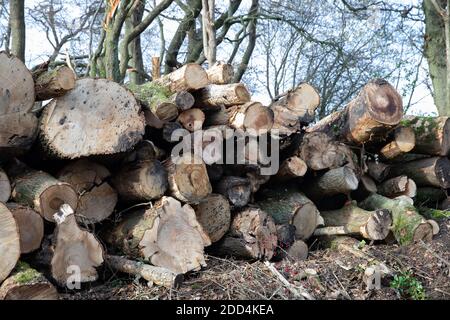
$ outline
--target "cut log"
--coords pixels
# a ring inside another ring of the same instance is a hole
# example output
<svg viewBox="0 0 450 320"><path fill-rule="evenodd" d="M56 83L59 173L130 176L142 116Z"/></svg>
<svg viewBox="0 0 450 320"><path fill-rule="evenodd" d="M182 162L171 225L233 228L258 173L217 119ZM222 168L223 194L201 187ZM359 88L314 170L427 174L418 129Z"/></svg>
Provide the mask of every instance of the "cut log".
<svg viewBox="0 0 450 320"><path fill-rule="evenodd" d="M193 108L182 112L178 117L177 121L181 123L184 128L191 132L197 131L202 129L204 121L205 121L205 114L200 109L196 108Z"/></svg>
<svg viewBox="0 0 450 320"><path fill-rule="evenodd" d="M274 127L273 125L274 132L278 132L278 135L283 136L289 136L296 132L300 131L302 124L308 123L314 120L316 110L320 104L320 97L316 89L307 83L302 83L296 88L288 92L273 103L271 104L270 108L274 113Z"/></svg>
<svg viewBox="0 0 450 320"><path fill-rule="evenodd" d="M187 110L193 107L195 103L195 99L193 95L190 93L186 91L180 91L175 93L170 97L170 101L176 105L180 113L181 112Z"/></svg>
<svg viewBox="0 0 450 320"><path fill-rule="evenodd" d="M0 168L0 202L6 203L9 199L11 195L11 186L8 177L4 171Z"/></svg>
<svg viewBox="0 0 450 320"><path fill-rule="evenodd" d="M183 128L181 124L177 122L168 122L167 124L166 122L162 128L162 136L165 141L171 143L178 142L179 137L180 138L178 134L174 136L174 132L181 130L186 133L187 136L188 132L184 129ZM173 138L177 138L176 141L172 140Z"/></svg>
<svg viewBox="0 0 450 320"><path fill-rule="evenodd" d="M193 209L187 204L183 206L176 199L169 197L164 197L151 208L142 208L126 215L120 223L105 233L105 240L113 247L118 249L131 258L143 258L154 265L168 269L177 274L184 273L194 270L199 270L206 265L204 255L204 247L210 245L210 240L197 220Z"/></svg>
<svg viewBox="0 0 450 320"><path fill-rule="evenodd" d="M378 186L378 193L384 196L391 198L395 198L401 196L406 196L412 198L416 197L417 189L415 182L411 179L406 176L400 176L388 180Z"/></svg>
<svg viewBox="0 0 450 320"><path fill-rule="evenodd" d="M176 274L171 271L167 269L150 265L140 262L126 259L124 257L108 255L106 258L106 264L114 270L132 275L137 277L141 277L147 281L149 286L153 284L165 287L169 289L174 288L178 288L181 284L183 280L183 274Z"/></svg>
<svg viewBox="0 0 450 320"><path fill-rule="evenodd" d="M124 157L123 163L127 164L128 163L133 163L141 161L158 160L163 160L166 156L166 152L162 149L155 145L152 141L148 140L143 140L135 147L133 151L129 152L125 158Z"/></svg>
<svg viewBox="0 0 450 320"><path fill-rule="evenodd" d="M274 178L275 180L280 182L302 177L306 174L308 168L306 163L299 157L294 156L287 159L282 163L278 172Z"/></svg>
<svg viewBox="0 0 450 320"><path fill-rule="evenodd" d="M277 248L274 256L274 260L281 260L285 258L287 254L287 250L292 246L295 241L295 236L296 230L295 226L294 226L290 224L287 224L283 225L278 225L276 226L277 232Z"/></svg>
<svg viewBox="0 0 450 320"><path fill-rule="evenodd" d="M111 174L107 168L99 164L86 159L82 159L65 166L57 175L58 180L64 182L69 183L75 190L78 194L78 201L76 214L77 218L82 218L85 223L95 223L103 221L113 213L117 200L117 192L111 187L107 181Z"/></svg>
<svg viewBox="0 0 450 320"><path fill-rule="evenodd" d="M297 239L306 240L312 235L317 227L318 226L323 224L323 220L314 203L303 194L292 188L279 187L270 190L266 190L263 192L264 200L257 202L257 205L266 212L271 215L277 225L292 224L296 229L295 234Z"/></svg>
<svg viewBox="0 0 450 320"><path fill-rule="evenodd" d="M34 251L40 248L44 235L44 222L42 217L36 212L30 208L26 206L21 205L14 203L8 203L7 206L9 210L12 214L16 222L18 229L20 237L20 249L22 254L26 254Z"/></svg>
<svg viewBox="0 0 450 320"><path fill-rule="evenodd" d="M392 159L401 155L409 152L414 149L416 141L415 136L414 130L412 128L404 127L400 127L395 128L393 141L385 146L380 150L380 154L386 159Z"/></svg>
<svg viewBox="0 0 450 320"><path fill-rule="evenodd" d="M30 113L35 101L34 81L31 74L22 61L16 57L8 54L4 52L0 52L0 150L0 157L20 154L28 150L32 145L37 136L38 120L34 114Z"/></svg>
<svg viewBox="0 0 450 320"><path fill-rule="evenodd" d="M17 224L12 214L4 204L0 203L0 273L0 283L7 278L10 273L14 268L16 264L19 259L21 253L20 244L20 236Z"/></svg>
<svg viewBox="0 0 450 320"><path fill-rule="evenodd" d="M40 122L41 136L41 142L45 150L57 157L71 159L95 155L113 154L130 150L141 140L144 133L145 122L144 115L140 113L140 107L131 93L116 83L103 79L86 79L78 80L74 89L64 96L53 100L44 110Z"/></svg>
<svg viewBox="0 0 450 320"><path fill-rule="evenodd" d="M373 179L379 183L383 181L389 176L390 172L390 166L386 164L380 162L376 162L372 161L374 162L369 162L367 163L368 173Z"/></svg>
<svg viewBox="0 0 450 320"><path fill-rule="evenodd" d="M229 229L231 221L231 209L228 200L223 196L219 194L211 194L196 206L194 207L197 219L200 224L209 237L212 243L219 241L226 233Z"/></svg>
<svg viewBox="0 0 450 320"><path fill-rule="evenodd" d="M227 176L222 179L219 182L215 187L215 191L220 194L226 197L230 202L233 207L237 208L241 208L245 206L249 203L252 191L251 186L250 180L246 178L230 176Z"/></svg>
<svg viewBox="0 0 450 320"><path fill-rule="evenodd" d="M37 270L33 269L27 264L23 262L19 262L10 277L4 281L0 288L0 300L58 300L58 293L55 287L40 273Z"/></svg>
<svg viewBox="0 0 450 320"><path fill-rule="evenodd" d="M44 72L34 76L35 80L35 89L36 101L42 101L63 96L64 95L75 87L76 80L76 76L70 68L66 66L59 66L54 69Z"/></svg>
<svg viewBox="0 0 450 320"><path fill-rule="evenodd" d="M233 78L234 74L233 66L229 64L222 62L216 62L216 63L207 70L206 70L210 83L220 85L226 84L230 83Z"/></svg>
<svg viewBox="0 0 450 320"><path fill-rule="evenodd" d="M440 202L446 199L447 198L447 194L444 189L428 187L423 187L425 188L418 188L417 190L417 194L415 200L415 201L419 207L427 206L433 208L438 208Z"/></svg>
<svg viewBox="0 0 450 320"><path fill-rule="evenodd" d="M257 208L246 208L236 214L232 221L230 229L223 239L211 248L214 253L220 256L230 256L243 259L254 260L270 260L274 255L277 244L277 232L275 224L272 218L265 212Z"/></svg>
<svg viewBox="0 0 450 320"><path fill-rule="evenodd" d="M325 223L326 228L320 228L315 231L314 235L318 236L351 235L357 235L369 240L384 240L389 234L392 223L392 216L389 210L383 209L372 211L367 211L358 207L355 202L353 202L348 204L339 210L329 211L322 211L321 214Z"/></svg>
<svg viewBox="0 0 450 320"><path fill-rule="evenodd" d="M212 84L199 91L195 94L196 102L196 107L203 109L213 109L211 110L219 109L222 107L228 108L233 106L245 104L250 102L251 98L250 94L247 88L244 84L240 83L233 83L235 84L220 85L216 85Z"/></svg>
<svg viewBox="0 0 450 320"><path fill-rule="evenodd" d="M206 166L202 160L202 159L197 156L189 154L185 154L178 158L167 160L163 163L168 173L169 189L172 195L179 200L185 202L193 204L198 204L212 192L212 188L207 173Z"/></svg>
<svg viewBox="0 0 450 320"><path fill-rule="evenodd" d="M357 97L350 102L344 110L336 112L324 118L312 127L307 128L306 132L324 132L339 140L348 142L360 145L376 139L385 135L388 130L400 123L403 115L403 107L402 98L395 88L386 81L381 79L376 79L369 82L360 92Z"/></svg>
<svg viewBox="0 0 450 320"><path fill-rule="evenodd" d="M61 287L69 286L75 283L80 284L82 283L96 281L98 277L96 268L102 265L104 261L104 251L102 246L95 236L87 231L83 230L79 227L72 209L69 205L63 204L55 215L54 218L57 224L54 234L54 253L51 262L51 270L52 276Z"/></svg>
<svg viewBox="0 0 450 320"><path fill-rule="evenodd" d="M208 76L204 69L200 65L193 63L189 63L171 73L164 76L154 81L154 82L163 86L167 88L172 92L187 91L193 91L201 89L205 87L209 84Z"/></svg>
<svg viewBox="0 0 450 320"><path fill-rule="evenodd" d="M124 167L113 177L112 182L121 199L128 202L147 201L160 198L166 191L168 187L168 177L167 172L162 164L157 160L148 160L146 161L141 161L133 164L129 164Z"/></svg>
<svg viewBox="0 0 450 320"><path fill-rule="evenodd" d="M393 219L393 225L392 230L396 240L401 245L407 245L420 240L431 241L433 236L433 226L422 217L411 203L406 198L390 199L377 194L373 194L365 200L359 204L363 209L370 210L387 209L391 211Z"/></svg>
<svg viewBox="0 0 450 320"><path fill-rule="evenodd" d="M293 262L302 261L307 260L307 259L309 252L308 245L304 242L301 240L296 240L288 250L286 255L287 259Z"/></svg>
<svg viewBox="0 0 450 320"><path fill-rule="evenodd" d="M414 180L418 187L438 187L446 189L450 187L450 159L443 157L435 157L433 158L428 158L407 163L401 163L393 165L390 169L390 175L395 177L396 176L405 175Z"/></svg>

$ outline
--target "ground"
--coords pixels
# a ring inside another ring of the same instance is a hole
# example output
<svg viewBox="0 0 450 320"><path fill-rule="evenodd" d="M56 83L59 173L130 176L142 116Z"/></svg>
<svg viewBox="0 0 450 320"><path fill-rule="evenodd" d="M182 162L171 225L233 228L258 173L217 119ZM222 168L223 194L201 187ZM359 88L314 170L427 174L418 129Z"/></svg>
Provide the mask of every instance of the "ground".
<svg viewBox="0 0 450 320"><path fill-rule="evenodd" d="M300 286L316 299L370 299L374 300L385 299L450 299L450 218L440 222L440 232L431 243L419 243L409 246L361 244L355 248L356 255L343 250L322 249L316 240L310 246L312 251L307 261L295 262L284 261L274 264L277 269L291 285L291 291L261 262L250 263L208 256L208 267L201 271L187 275L181 288L171 290L154 286L149 288L144 281L121 275L113 274L108 270L102 271L103 283L93 284L79 292L66 292L61 295L63 299L189 299L197 300L212 299L224 300L235 299L263 300L268 299L295 299ZM367 285L363 278L365 268L375 262L384 264L391 272L382 281L381 290L367 290Z"/></svg>

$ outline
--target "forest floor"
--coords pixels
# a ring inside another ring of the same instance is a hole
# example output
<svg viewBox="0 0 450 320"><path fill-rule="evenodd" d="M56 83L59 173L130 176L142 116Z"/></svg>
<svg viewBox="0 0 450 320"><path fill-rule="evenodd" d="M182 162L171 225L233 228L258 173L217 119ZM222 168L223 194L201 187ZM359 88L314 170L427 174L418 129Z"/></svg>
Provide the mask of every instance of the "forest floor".
<svg viewBox="0 0 450 320"><path fill-rule="evenodd" d="M395 245L372 245L363 243L355 250L364 253L359 257L346 251L318 248L310 253L308 260L294 263L285 260L274 264L277 269L294 287L300 285L304 288L316 299L369 299L373 300L386 299L450 299L450 218L440 222L440 232L431 243L420 243L403 247ZM281 281L271 273L265 264L261 262L250 263L208 256L208 267L200 271L189 274L179 289L167 289L155 286L149 288L144 281L121 275L113 274L107 269L101 273L102 282L92 284L80 291L62 293L62 299L135 299L144 300L148 299L235 300L296 299L295 295L283 285ZM375 260L383 264L390 270L390 274L381 281L381 289L367 290L367 285L363 278L365 266L373 264ZM309 247L314 248L319 246L315 241Z"/></svg>

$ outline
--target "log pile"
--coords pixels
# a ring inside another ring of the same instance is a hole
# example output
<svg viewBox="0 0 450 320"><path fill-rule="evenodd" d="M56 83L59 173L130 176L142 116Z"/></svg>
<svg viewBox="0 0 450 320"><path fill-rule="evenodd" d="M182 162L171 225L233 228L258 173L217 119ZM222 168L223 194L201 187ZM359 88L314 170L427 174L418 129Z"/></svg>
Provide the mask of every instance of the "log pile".
<svg viewBox="0 0 450 320"><path fill-rule="evenodd" d="M369 82L346 107L313 124L320 98L313 86L305 83L278 97L268 106L253 100L245 83L231 83L233 68L220 62L207 70L196 64L189 64L155 81L136 86L123 86L105 79L77 79L67 67L39 70L33 74L14 56L0 52L0 299L57 299L57 289L68 288L101 279L101 269L143 278L151 284L172 287L181 286L184 274L205 268L208 254L250 260L307 259L309 245L315 238L346 237L381 242L393 239L402 246L421 240L428 241L439 231L434 218L448 216L450 179L450 119L443 117L403 117L402 98L388 82L378 79ZM43 108L33 109L34 101L50 100ZM278 148L265 155L260 146ZM273 164L276 170L267 170Z"/></svg>

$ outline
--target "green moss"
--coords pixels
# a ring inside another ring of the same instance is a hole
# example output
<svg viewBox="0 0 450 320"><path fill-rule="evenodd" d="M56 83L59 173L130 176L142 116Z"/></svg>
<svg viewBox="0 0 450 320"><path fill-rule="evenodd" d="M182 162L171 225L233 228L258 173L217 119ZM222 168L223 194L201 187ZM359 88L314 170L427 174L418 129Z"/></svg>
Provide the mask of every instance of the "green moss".
<svg viewBox="0 0 450 320"><path fill-rule="evenodd" d="M450 211L447 211L434 209L422 207L418 209L420 214L429 219L439 220L446 219L450 217Z"/></svg>
<svg viewBox="0 0 450 320"><path fill-rule="evenodd" d="M34 269L31 268L27 263L21 262L19 261L15 269L14 280L18 283L20 284L24 284L32 282L32 281L41 277L41 274Z"/></svg>
<svg viewBox="0 0 450 320"><path fill-rule="evenodd" d="M171 93L169 89L153 82L149 82L141 85L134 85L132 84L128 85L128 89L132 91L135 94L136 98L140 100L146 104L150 108L155 105L159 103L168 101L171 95Z"/></svg>
<svg viewBox="0 0 450 320"><path fill-rule="evenodd" d="M437 127L436 119L433 117L416 117L412 119L403 119L399 124L404 127L409 127L413 128L416 135L416 137L420 137L425 142L431 142L435 139L434 134Z"/></svg>

